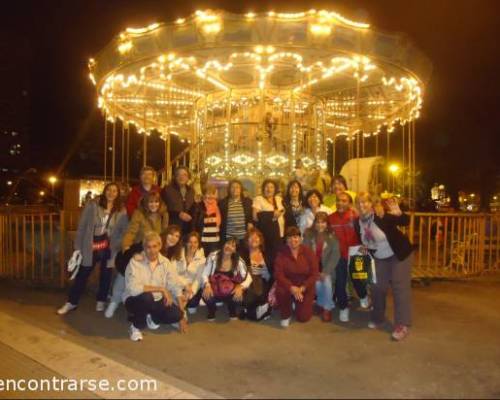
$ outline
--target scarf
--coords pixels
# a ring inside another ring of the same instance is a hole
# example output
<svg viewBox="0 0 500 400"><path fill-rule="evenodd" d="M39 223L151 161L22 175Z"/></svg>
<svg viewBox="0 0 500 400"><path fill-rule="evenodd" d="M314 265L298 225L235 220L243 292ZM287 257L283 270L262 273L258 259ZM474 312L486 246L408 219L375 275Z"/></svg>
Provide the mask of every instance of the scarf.
<svg viewBox="0 0 500 400"><path fill-rule="evenodd" d="M204 199L203 201L205 205L207 215L214 215L215 213L216 223L217 227L220 227L221 223L221 217L219 208L217 204L217 200L215 199L206 200Z"/></svg>
<svg viewBox="0 0 500 400"><path fill-rule="evenodd" d="M374 215L375 214L371 213L369 215L365 216L360 216L360 224L363 229L363 230L362 234L366 241L370 243L374 243L375 241L375 236L372 230L372 227L374 219Z"/></svg>

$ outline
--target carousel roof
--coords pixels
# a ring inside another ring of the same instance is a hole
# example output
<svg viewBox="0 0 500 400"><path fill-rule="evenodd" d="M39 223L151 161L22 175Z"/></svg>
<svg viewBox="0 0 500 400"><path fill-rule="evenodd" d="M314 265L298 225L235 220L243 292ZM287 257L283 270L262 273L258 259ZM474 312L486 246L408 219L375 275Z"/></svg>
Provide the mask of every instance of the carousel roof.
<svg viewBox="0 0 500 400"><path fill-rule="evenodd" d="M346 135L361 131L366 135L376 134L384 124L390 126L397 121L404 122L418 117L422 103L423 89L430 76L432 63L404 35L383 33L375 30L367 23L352 21L334 12L313 10L290 14L272 12L259 14L249 13L243 15L208 10L197 12L188 18L141 28L128 28L117 37L89 62L90 77L97 87L99 105L110 119L117 118L136 125L140 131L158 130L162 135L173 134L189 137L196 118L196 110L202 107L223 107L228 95L232 103L251 104L263 96L269 101L300 106L320 102L324 111L327 136Z"/></svg>

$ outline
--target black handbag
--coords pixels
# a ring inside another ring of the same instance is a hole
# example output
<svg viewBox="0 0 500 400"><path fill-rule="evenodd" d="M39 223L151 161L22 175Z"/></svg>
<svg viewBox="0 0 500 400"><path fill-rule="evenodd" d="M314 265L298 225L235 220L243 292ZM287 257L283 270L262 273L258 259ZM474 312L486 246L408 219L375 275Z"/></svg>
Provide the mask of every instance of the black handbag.
<svg viewBox="0 0 500 400"><path fill-rule="evenodd" d="M125 270L131 259L134 255L143 251L143 246L141 242L133 244L130 248L123 252L121 251L117 253L115 260L115 267L118 272L123 275L125 274Z"/></svg>

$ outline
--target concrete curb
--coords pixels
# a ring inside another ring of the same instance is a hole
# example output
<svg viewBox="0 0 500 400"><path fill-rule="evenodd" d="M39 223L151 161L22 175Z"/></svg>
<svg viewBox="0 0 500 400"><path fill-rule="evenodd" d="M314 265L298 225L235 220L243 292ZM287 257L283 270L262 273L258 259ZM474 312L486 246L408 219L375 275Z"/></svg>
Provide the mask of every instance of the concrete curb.
<svg viewBox="0 0 500 400"><path fill-rule="evenodd" d="M133 360L125 360L122 364L100 353L48 332L5 313L0 312L0 341L13 349L68 379L96 379L108 379L115 391L89 390L97 396L106 399L124 399L141 398L174 399L186 398L190 399L203 398L222 398L217 395L165 374L147 374L148 368ZM116 385L119 380L143 380L156 381L156 390L132 391L126 391L118 390Z"/></svg>

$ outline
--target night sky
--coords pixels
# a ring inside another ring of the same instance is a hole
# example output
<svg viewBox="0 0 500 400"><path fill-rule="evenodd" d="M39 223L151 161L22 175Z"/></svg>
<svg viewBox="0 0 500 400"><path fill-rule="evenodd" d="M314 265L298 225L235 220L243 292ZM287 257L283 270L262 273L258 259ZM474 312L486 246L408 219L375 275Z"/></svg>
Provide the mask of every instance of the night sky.
<svg viewBox="0 0 500 400"><path fill-rule="evenodd" d="M271 2L211 1L79 0L49 1L28 1L2 2L2 28L30 45L30 125L32 161L40 169L61 170L71 174L97 173L96 166L88 164L91 151L102 147L102 122L97 109L94 88L88 78L87 61L121 31L130 26L144 26L154 22L168 21L187 16L197 9L220 8L233 12L268 11L296 12L314 8L335 10L354 20L367 21L377 30L405 33L433 62L433 75L425 93L422 116L417 123L417 162L427 183L443 182L454 192L459 189L480 191L485 195L492 192L498 183L500 151L498 112L500 59L498 28L500 20L500 1L422 0L333 1L329 2L280 0Z"/></svg>

